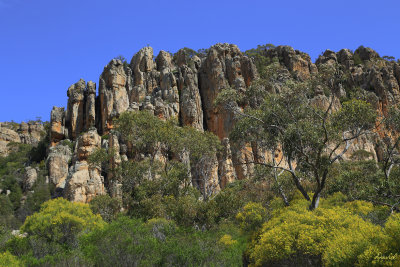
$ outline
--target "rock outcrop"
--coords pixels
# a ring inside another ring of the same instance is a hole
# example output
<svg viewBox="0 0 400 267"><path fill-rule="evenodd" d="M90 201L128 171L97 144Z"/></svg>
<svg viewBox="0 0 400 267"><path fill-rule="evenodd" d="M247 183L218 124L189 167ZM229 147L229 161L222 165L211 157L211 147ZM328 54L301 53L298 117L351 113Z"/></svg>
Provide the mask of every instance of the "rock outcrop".
<svg viewBox="0 0 400 267"><path fill-rule="evenodd" d="M63 193L66 198L72 201L79 202L89 202L94 196L105 194L104 182L104 178L101 174L101 170L99 166L91 166L88 162L89 157L96 149L101 147L101 139L96 129L91 128L89 131L79 136L75 148L75 156L73 164L69 169L68 176L66 180L65 188Z"/></svg>
<svg viewBox="0 0 400 267"><path fill-rule="evenodd" d="M124 66L120 60L113 59L104 69L103 73L101 75L99 85L100 108L101 114L100 112L101 124L100 126L103 133L108 132L112 127L112 120L120 114L128 109L129 105L128 93L125 87L127 81L127 77L125 73Z"/></svg>
<svg viewBox="0 0 400 267"><path fill-rule="evenodd" d="M54 106L51 112L50 121L50 143L51 147L56 146L59 141L63 140L67 135L68 137L68 132L66 128L65 127L65 113L64 108L60 108Z"/></svg>
<svg viewBox="0 0 400 267"><path fill-rule="evenodd" d="M234 116L232 112L227 111L220 107L215 107L215 101L218 94L225 89L232 88L240 92L245 91L252 81L257 75L256 69L250 58L244 56L236 45L226 44L216 44L210 48L209 52L200 69L200 93L202 98L206 125L205 128L217 135L220 139L227 137L233 126L234 122Z"/></svg>
<svg viewBox="0 0 400 267"><path fill-rule="evenodd" d="M27 123L23 122L19 124L18 123L0 122L0 156L6 156L10 151L8 144L12 143L16 143L29 144L35 146L39 143L44 134L44 128L43 124L37 121L32 121Z"/></svg>
<svg viewBox="0 0 400 267"><path fill-rule="evenodd" d="M55 186L57 192L61 192L65 188L65 184L68 174L69 165L72 158L72 152L70 146L66 145L60 143L55 146L50 147L49 152L47 159L47 166L49 173L49 178L50 182Z"/></svg>
<svg viewBox="0 0 400 267"><path fill-rule="evenodd" d="M223 188L232 181L249 177L254 169L254 162L264 162L271 161L273 156L280 161L283 154L279 151L271 152L263 151L258 144L239 144L231 142L228 138L236 120L235 113L214 104L219 93L225 89L231 89L244 94L260 75L253 60L240 51L236 45L228 44L216 44L207 50L207 54L189 55L185 49L181 49L173 57L169 52L160 51L156 58L151 47L144 47L133 56L130 63L115 59L111 60L105 67L99 81L99 93L96 98L96 83L80 80L68 89L68 109L54 107L51 113L51 146L48 157L49 179L69 200L87 202L97 195L108 193L114 197L121 197L121 179L108 171L119 166L123 161L132 160L132 145L124 141L124 137L114 131L113 121L126 111L145 110L163 120L177 119L181 126L191 126L200 131L209 130L219 137L224 148L201 165L192 167L185 156L173 155L188 165L192 184L208 195ZM262 52L271 67L272 73L267 73L273 81L271 88L263 88L269 91L280 93L287 81L298 83L305 83L328 70L334 74L335 84L332 93L335 97L333 111L341 109L341 99L361 92L364 98L374 106L381 115L387 115L388 105L400 103L400 63L381 59L377 53L369 48L361 47L354 52L344 48L337 52L327 50L313 63L309 55L287 46L269 47ZM371 158L378 159L375 145L380 132L355 140L343 159L351 160L353 154L361 149L371 153ZM24 124L19 132L0 125L0 150L5 143L15 140L19 142L32 141L26 134L32 132ZM108 163L101 166L91 166L88 162L88 157L96 149L102 147L116 152ZM324 88L316 87L311 98L311 104L321 108L327 108L333 98ZM236 106L240 111L248 105L252 107L260 104L260 100L250 99ZM65 143L65 138L75 143L73 153ZM160 152L156 157L164 161L168 158ZM142 159L148 155L135 155ZM100 135L109 137L102 140Z"/></svg>
<svg viewBox="0 0 400 267"><path fill-rule="evenodd" d="M68 88L67 94L68 98L68 103L66 115L66 125L68 125L68 131L70 139L74 140L79 134L79 133L83 131L84 121L84 93L86 86L85 81L82 79L76 83L72 85Z"/></svg>
<svg viewBox="0 0 400 267"><path fill-rule="evenodd" d="M38 170L29 166L25 168L25 172L23 182L23 189L26 191L30 191L33 187L38 177Z"/></svg>

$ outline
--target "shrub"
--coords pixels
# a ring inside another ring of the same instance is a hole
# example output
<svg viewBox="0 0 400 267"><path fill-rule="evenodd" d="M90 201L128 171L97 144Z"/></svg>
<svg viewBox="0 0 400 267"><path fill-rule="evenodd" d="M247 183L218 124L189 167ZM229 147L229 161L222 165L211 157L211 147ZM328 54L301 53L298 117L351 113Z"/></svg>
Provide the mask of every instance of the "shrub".
<svg viewBox="0 0 400 267"><path fill-rule="evenodd" d="M120 217L102 229L97 229L81 237L81 248L86 258L93 264L97 266L242 266L242 262L241 257L244 245L240 242L232 242L229 246L218 241L226 234L231 234L236 237L238 231L232 228L217 229L212 231L197 231L192 229L185 229L177 227L173 222L165 219L153 219L145 223L137 219L132 219L125 217Z"/></svg>
<svg viewBox="0 0 400 267"><path fill-rule="evenodd" d="M160 252L158 246L157 240L139 219L130 219L127 217L120 217L104 228L99 228L81 237L80 241L81 249L87 259L94 264L100 266L154 266L160 259Z"/></svg>
<svg viewBox="0 0 400 267"><path fill-rule="evenodd" d="M108 195L101 195L94 198L93 198L89 204L90 207L94 214L100 214L103 219L107 222L110 222L116 218L121 209L121 201L115 198L112 198Z"/></svg>
<svg viewBox="0 0 400 267"><path fill-rule="evenodd" d="M388 241L388 246L390 251L394 253L398 253L400 249L400 214L398 213L396 214L392 214L385 225L385 231L389 238Z"/></svg>
<svg viewBox="0 0 400 267"><path fill-rule="evenodd" d="M254 267L269 264L285 264L298 261L298 264L306 264L307 261L316 265L333 266L353 266L365 260L368 251L385 251L385 245L386 236L380 227L373 224L352 213L348 208L321 204L319 209L312 211L307 209L308 202L303 200L296 200L288 207L274 211L274 217L263 225L259 238L254 240L249 251L250 259ZM348 204L349 208L355 209L357 213L365 211L365 207L358 209L359 203L357 204Z"/></svg>
<svg viewBox="0 0 400 267"><path fill-rule="evenodd" d="M40 211L27 218L20 230L29 234L29 238L36 237L41 238L47 242L52 243L56 243L67 248L74 245L78 234L84 231L88 231L97 228L104 227L105 224L100 215L94 215L90 209L88 204L70 202L62 198L59 198L45 202L42 206Z"/></svg>
<svg viewBox="0 0 400 267"><path fill-rule="evenodd" d="M257 229L261 227L262 223L265 221L266 217L266 210L260 203L250 202L244 206L242 211L237 214L236 218L238 221L242 230L252 232L256 231Z"/></svg>
<svg viewBox="0 0 400 267"><path fill-rule="evenodd" d="M7 266L14 267L23 266L23 264L19 261L17 257L13 256L10 252L7 251L3 253L0 253L0 266Z"/></svg>

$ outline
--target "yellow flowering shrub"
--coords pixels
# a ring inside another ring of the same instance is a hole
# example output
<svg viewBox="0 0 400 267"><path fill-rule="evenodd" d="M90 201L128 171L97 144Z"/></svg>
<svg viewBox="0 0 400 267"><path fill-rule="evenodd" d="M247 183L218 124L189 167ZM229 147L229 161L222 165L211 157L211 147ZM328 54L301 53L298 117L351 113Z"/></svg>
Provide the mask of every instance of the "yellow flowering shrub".
<svg viewBox="0 0 400 267"><path fill-rule="evenodd" d="M274 211L271 219L263 225L259 237L253 240L248 252L252 266L260 266L292 260L297 257L301 259L307 258L317 261L316 265L333 266L353 266L371 259L371 253L377 253L377 251L386 251L385 242L387 238L381 227L364 220L359 216L355 214L369 212L372 206L359 202L336 206L332 203L343 203L337 195L335 201L327 202L321 201L321 206L313 211L308 210L309 202L299 199L292 202L290 206Z"/></svg>
<svg viewBox="0 0 400 267"><path fill-rule="evenodd" d="M260 203L250 202L243 207L242 211L237 214L236 218L239 223L242 230L249 231L254 231L260 227L264 221L266 217L266 210Z"/></svg>
<svg viewBox="0 0 400 267"><path fill-rule="evenodd" d="M238 243L237 240L232 239L232 236L228 234L223 235L220 239L219 242L220 243L226 246L236 245Z"/></svg>
<svg viewBox="0 0 400 267"><path fill-rule="evenodd" d="M24 265L18 260L19 259L10 253L11 252L5 251L7 252L0 253L0 266L5 267L5 266L10 267L19 267Z"/></svg>
<svg viewBox="0 0 400 267"><path fill-rule="evenodd" d="M400 259L400 213L396 213L391 215L385 225L385 231L389 238L388 243L389 250L394 253L398 253Z"/></svg>
<svg viewBox="0 0 400 267"><path fill-rule="evenodd" d="M95 228L103 227L106 224L103 220L100 215L94 215L88 204L70 202L62 198L58 198L46 202L42 205L40 211L26 218L25 222L21 228L21 232L27 232L29 236L32 236L42 238L50 242L56 242L60 244L67 245L76 240L76 235L85 230L89 231Z"/></svg>

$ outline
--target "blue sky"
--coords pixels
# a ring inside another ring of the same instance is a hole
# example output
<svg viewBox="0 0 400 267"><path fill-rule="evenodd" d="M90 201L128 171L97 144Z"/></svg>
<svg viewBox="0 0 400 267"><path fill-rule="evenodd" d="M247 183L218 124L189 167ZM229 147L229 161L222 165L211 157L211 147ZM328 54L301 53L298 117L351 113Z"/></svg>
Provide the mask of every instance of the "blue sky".
<svg viewBox="0 0 400 267"><path fill-rule="evenodd" d="M52 106L66 106L67 100L66 92L68 87L80 79L92 80L97 83L104 66L115 56L123 55L129 60L141 48L148 44L154 48L157 54L160 49L174 52L183 47L189 47L195 49L206 48L218 42L236 43L242 51L267 43L290 45L311 55L313 60L326 49L339 50L343 48L355 49L360 45L372 47L382 55L390 55L400 59L400 4L398 0L364 1L353 0L319 1L258 0L238 1L233 0L173 1L71 0L0 0L0 121L24 121L38 117L48 121Z"/></svg>

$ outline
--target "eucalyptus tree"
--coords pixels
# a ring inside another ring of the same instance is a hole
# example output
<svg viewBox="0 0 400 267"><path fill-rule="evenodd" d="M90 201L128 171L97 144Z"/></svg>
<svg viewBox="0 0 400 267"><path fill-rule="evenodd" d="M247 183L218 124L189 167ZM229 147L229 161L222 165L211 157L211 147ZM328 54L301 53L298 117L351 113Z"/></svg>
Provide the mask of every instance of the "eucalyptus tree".
<svg viewBox="0 0 400 267"><path fill-rule="evenodd" d="M261 148L274 152L278 147L282 150L284 161L280 162L254 162L274 169L290 173L294 184L306 200L310 201L310 209L312 210L318 207L320 196L325 186L329 171L333 164L339 160L346 152L354 140L365 134L375 126L376 113L370 104L364 101L355 99L342 103L342 107L337 111L337 99L333 93L329 98L325 97L328 105L318 105L310 96L315 89L309 87L305 84L288 81L280 93L266 93L262 104L254 108L248 108L243 111L234 103L242 101L232 89L225 90L218 101L234 111L237 116L238 120L230 136L233 142L242 142L255 143ZM315 185L311 198L302 184L303 179L311 179Z"/></svg>

